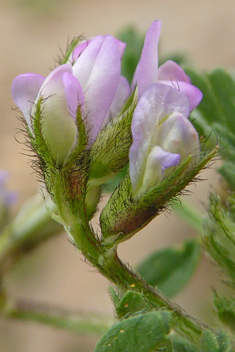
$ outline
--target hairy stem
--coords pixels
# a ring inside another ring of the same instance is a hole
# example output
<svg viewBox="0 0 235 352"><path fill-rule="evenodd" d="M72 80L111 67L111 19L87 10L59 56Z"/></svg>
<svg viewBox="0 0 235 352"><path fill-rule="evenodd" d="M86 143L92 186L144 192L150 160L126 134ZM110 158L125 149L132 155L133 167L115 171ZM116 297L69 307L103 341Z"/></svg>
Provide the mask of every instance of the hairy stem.
<svg viewBox="0 0 235 352"><path fill-rule="evenodd" d="M88 260L93 265L109 280L124 292L131 290L144 293L147 299L156 307L164 307L172 311L175 318L176 324L175 329L191 338L193 341L198 342L203 331L209 327L206 324L190 316L178 305L172 302L159 290L150 286L136 273L132 269L121 262L117 255L116 248L108 249L97 239L88 224L84 224L82 220L78 221L72 226L67 227L66 229L73 238L77 246ZM91 242L91 235L93 235L93 239Z"/></svg>

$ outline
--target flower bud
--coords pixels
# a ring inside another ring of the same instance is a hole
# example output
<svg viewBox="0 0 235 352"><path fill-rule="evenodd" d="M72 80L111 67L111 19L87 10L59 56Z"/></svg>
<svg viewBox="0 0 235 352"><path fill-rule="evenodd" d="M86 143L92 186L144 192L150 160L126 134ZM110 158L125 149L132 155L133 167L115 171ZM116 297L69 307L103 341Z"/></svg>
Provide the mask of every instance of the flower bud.
<svg viewBox="0 0 235 352"><path fill-rule="evenodd" d="M112 195L101 214L100 221L104 241L108 244L119 243L126 240L142 228L166 207L167 203L179 193L195 176L204 166L214 153L199 160L200 148L198 135L193 126L187 118L190 112L190 102L185 94L165 84L156 83L150 86L142 95L133 114L132 125L132 133L133 141L129 153L129 173Z"/></svg>
<svg viewBox="0 0 235 352"><path fill-rule="evenodd" d="M92 146L101 129L109 122L110 118L118 112L129 93L130 89L126 79L120 75L121 68L120 61L126 45L111 36L98 36L90 40L82 42L75 48L67 62L52 71L47 78L34 74L28 74L17 76L12 85L12 93L13 99L23 113L27 124L30 137L35 140L34 149L37 153L41 144L45 144L57 167L66 164L71 154L78 148L80 140L87 140L83 148ZM78 115L85 125L85 130L81 132L77 119ZM41 156L45 161L47 158L44 148ZM43 137L37 142L38 134ZM36 119L40 120L38 124L34 123ZM85 139L82 133L86 134Z"/></svg>
<svg viewBox="0 0 235 352"><path fill-rule="evenodd" d="M157 83L149 87L142 95L134 113L132 123L132 129L133 143L130 149L129 155L130 163L130 176L133 188L135 194L140 194L146 191L161 181L177 165L187 159L189 155L193 156L195 163L198 159L200 150L198 134L187 118L190 111L189 102L185 94L180 92L169 86Z"/></svg>

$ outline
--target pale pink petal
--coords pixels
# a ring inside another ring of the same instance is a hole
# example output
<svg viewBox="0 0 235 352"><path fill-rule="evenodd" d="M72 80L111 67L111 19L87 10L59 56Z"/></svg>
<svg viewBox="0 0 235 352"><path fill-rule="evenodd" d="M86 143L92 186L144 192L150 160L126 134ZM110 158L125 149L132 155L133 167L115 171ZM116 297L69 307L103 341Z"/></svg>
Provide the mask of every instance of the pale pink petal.
<svg viewBox="0 0 235 352"><path fill-rule="evenodd" d="M46 79L39 92L38 98L43 97L44 99L42 105L42 132L46 142L52 154L54 159L58 165L62 165L67 159L76 144L78 131L74 121L69 110L68 102L69 102L70 108L74 110L75 106L78 101L76 88L77 86L73 79L68 81L68 77L67 73L71 74L72 70L71 66L67 64L60 66L51 72ZM73 82L74 91L71 98L67 99L66 92L72 92L72 84ZM67 84L65 89L64 80Z"/></svg>
<svg viewBox="0 0 235 352"><path fill-rule="evenodd" d="M77 60L87 47L90 44L91 40L85 40L87 41L82 41L74 50L72 54L71 59L72 63L73 63Z"/></svg>
<svg viewBox="0 0 235 352"><path fill-rule="evenodd" d="M157 83L158 63L158 43L161 30L161 21L154 21L151 25L147 32L145 39L144 45L139 63L138 64L133 78L132 87L133 87L137 84L138 86L139 98L147 88L152 84Z"/></svg>
<svg viewBox="0 0 235 352"><path fill-rule="evenodd" d="M167 120L162 124L161 129L159 133L158 140L159 145L165 150L171 153L180 153L183 162L190 154L194 157L194 162L198 161L200 152L200 146L199 137L197 132L191 122L185 117L179 113L174 113L169 116Z"/></svg>
<svg viewBox="0 0 235 352"><path fill-rule="evenodd" d="M80 83L84 91L96 61L97 57L99 54L102 45L104 41L104 37L102 36L96 36L89 44L83 52L82 55L79 56L77 60L73 66L73 73Z"/></svg>
<svg viewBox="0 0 235 352"><path fill-rule="evenodd" d="M37 97L39 91L45 79L43 76L35 74L23 74L16 77L13 82L11 91L13 100L14 100L15 104L19 107L22 112L29 127L31 128L31 121L30 117L32 108Z"/></svg>
<svg viewBox="0 0 235 352"><path fill-rule="evenodd" d="M123 55L126 47L126 43L123 42L115 38L115 39L117 46L120 56L121 59Z"/></svg>
<svg viewBox="0 0 235 352"><path fill-rule="evenodd" d="M113 100L108 113L107 114L103 123L103 128L113 117L117 116L117 115L130 93L130 87L128 82L125 77L121 76L119 80L119 83Z"/></svg>
<svg viewBox="0 0 235 352"><path fill-rule="evenodd" d="M158 183L161 182L165 175L165 170L171 167L178 165L181 159L180 154L172 153L167 152L160 147L155 145L151 150L148 156L142 183L141 187L139 191L142 193L153 187ZM134 189L136 185L132 184Z"/></svg>
<svg viewBox="0 0 235 352"><path fill-rule="evenodd" d="M64 96L64 86L62 81L62 77L65 72L67 72L72 73L72 69L70 65L69 64L65 64L60 66L55 69L48 75L43 83L39 92L38 95L46 97L57 94Z"/></svg>
<svg viewBox="0 0 235 352"><path fill-rule="evenodd" d="M198 106L202 99L203 95L201 91L196 87L191 84L185 82L179 81L161 81L159 80L158 82L172 87L186 95L189 101L190 105L190 111L191 111Z"/></svg>
<svg viewBox="0 0 235 352"><path fill-rule="evenodd" d="M129 150L130 168L130 175L133 185L137 186L143 176L143 174L148 155L153 145L155 145L158 137L159 128L164 121L164 118L174 112L180 112L187 118L190 112L189 107L189 102L185 94L173 88L166 85L157 83L149 87L143 94L134 112L132 123L132 130L133 142Z"/></svg>
<svg viewBox="0 0 235 352"><path fill-rule="evenodd" d="M80 106L84 116L84 106L85 100L83 91L80 84L76 78L70 73L69 72L65 72L62 77L62 79L64 86L65 94L70 115L72 116L75 121L76 117L76 114L78 106Z"/></svg>
<svg viewBox="0 0 235 352"><path fill-rule="evenodd" d="M179 65L174 62L170 60L169 60L159 67L158 72L158 80L180 81L184 82L189 83L191 82L190 78Z"/></svg>
<svg viewBox="0 0 235 352"><path fill-rule="evenodd" d="M119 51L118 50L115 39L111 36L106 36L95 61L93 68L86 85L84 91L86 103L86 112L90 126L90 137L91 143L95 140L102 126L113 100L119 83L121 67ZM87 50L88 50L92 43L91 43Z"/></svg>

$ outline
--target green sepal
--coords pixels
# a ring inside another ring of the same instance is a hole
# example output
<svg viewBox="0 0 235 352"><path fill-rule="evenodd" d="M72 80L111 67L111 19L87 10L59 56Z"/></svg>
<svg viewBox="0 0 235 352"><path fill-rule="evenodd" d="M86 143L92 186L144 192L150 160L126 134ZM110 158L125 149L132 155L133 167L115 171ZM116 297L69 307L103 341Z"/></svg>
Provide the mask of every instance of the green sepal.
<svg viewBox="0 0 235 352"><path fill-rule="evenodd" d="M171 200L181 193L184 188L192 181L199 172L213 157L217 150L217 148L203 156L198 164L193 169L189 166L191 162L191 157L175 168L175 170L161 182L145 193L144 193L139 196L133 196L131 183L129 175L127 175L114 192L103 210L100 217L100 222L104 241L106 245L125 241L132 236L138 231L144 227L155 217L159 214L169 205Z"/></svg>
<svg viewBox="0 0 235 352"><path fill-rule="evenodd" d="M141 293L132 291L127 291L122 298L118 302L115 306L115 310L117 315L119 319L126 318L130 316L139 312L146 312L150 310L151 310L151 308L148 303L145 296Z"/></svg>
<svg viewBox="0 0 235 352"><path fill-rule="evenodd" d="M57 171L59 175L61 184L60 186L62 190L64 200L67 205L69 204L70 209L73 214L77 214L80 207L82 209L87 208L89 218L94 214L97 205L99 201L100 195L99 188L97 197L97 189L95 189L95 196L91 204L88 198L86 206L86 199L88 192L87 181L88 183L89 161L90 163L89 155L89 151L82 151L77 158L76 162L73 163L71 162L62 169Z"/></svg>
<svg viewBox="0 0 235 352"><path fill-rule="evenodd" d="M93 145L91 146L90 151L91 162L90 169L90 183L92 187L104 183L111 178L128 163L129 148L130 148L132 141L131 126L132 118L137 102L138 93L136 89L127 100L118 116L113 119L104 129L102 129Z"/></svg>
<svg viewBox="0 0 235 352"><path fill-rule="evenodd" d="M71 42L67 45L66 51L62 56L57 58L57 61L59 65L62 65L67 63L70 56L74 50L79 44L83 39L83 38L84 37L81 36L73 38Z"/></svg>
<svg viewBox="0 0 235 352"><path fill-rule="evenodd" d="M43 101L43 98L40 98L36 105L34 116L32 120L34 135L29 131L30 143L34 152L35 152L39 159L34 164L36 169L40 175L43 175L46 185L48 191L56 205L60 208L58 202L69 204L73 214L86 203L87 211L87 215L89 219L93 216L100 198L100 189L93 189L95 196L91 203L87 186L89 167L90 162L89 153L86 149L87 141L87 134L85 124L83 120L80 107L78 107L76 117L76 123L79 133L79 137L76 145L70 154L67 160L62 165L58 165L52 155L43 136L42 129L42 122L41 113Z"/></svg>
<svg viewBox="0 0 235 352"><path fill-rule="evenodd" d="M235 285L235 226L234 203L235 196L231 195L230 199L228 199L226 205L223 203L218 195L210 194L209 200L210 202L208 212L209 212L209 216L204 222L203 226L202 241L206 250L210 255L226 273L231 278L234 285Z"/></svg>
<svg viewBox="0 0 235 352"><path fill-rule="evenodd" d="M232 348L231 343L228 337L226 332L222 331L215 331L207 330L203 332L201 339L201 352L232 352Z"/></svg>
<svg viewBox="0 0 235 352"><path fill-rule="evenodd" d="M81 107L79 106L77 110L76 117L76 123L78 130L78 140L77 144L74 149L71 153L63 168L61 168L60 172L62 179L62 184L65 201L70 204L70 208L75 215L79 208L84 206L86 210L87 219L91 219L96 211L97 205L100 199L101 191L99 187L94 187L92 188L87 186L88 181L91 158L90 157L90 151L86 149L88 140L87 137L87 129L81 113Z"/></svg>
<svg viewBox="0 0 235 352"><path fill-rule="evenodd" d="M45 141L42 132L42 121L41 117L42 113L42 105L44 101L43 97L40 97L35 107L35 112L33 118L32 116L33 135L29 127L27 127L28 132L30 139L30 141L33 151L39 157L40 161L40 165L44 170L44 167L48 166L55 167L56 165L55 161L54 160L52 154Z"/></svg>
<svg viewBox="0 0 235 352"><path fill-rule="evenodd" d="M88 141L87 136L87 132L86 128L82 115L80 106L78 106L76 114L76 123L78 131L78 139L77 144L74 149L75 150L72 150L70 155L66 163L66 165L71 166L76 163L81 154L86 148Z"/></svg>
<svg viewBox="0 0 235 352"><path fill-rule="evenodd" d="M158 348L164 348L165 346L169 346L169 342L168 335L170 331L171 323L171 313L164 310L158 310L160 311L155 311L137 315L123 320L112 326L110 330L104 335L98 343L95 349L95 352L145 352L150 352L154 351ZM169 347L167 351L171 351Z"/></svg>
<svg viewBox="0 0 235 352"><path fill-rule="evenodd" d="M184 242L181 246L173 246L165 248L152 254L145 260L138 265L136 269L141 276L152 286L156 286L166 295L170 298L177 294L188 282L192 276L198 264L200 256L200 245L194 240Z"/></svg>
<svg viewBox="0 0 235 352"><path fill-rule="evenodd" d="M220 321L228 327L234 334L235 332L235 299L232 297L228 298L224 297L220 297L215 291L213 299L216 310L217 315Z"/></svg>

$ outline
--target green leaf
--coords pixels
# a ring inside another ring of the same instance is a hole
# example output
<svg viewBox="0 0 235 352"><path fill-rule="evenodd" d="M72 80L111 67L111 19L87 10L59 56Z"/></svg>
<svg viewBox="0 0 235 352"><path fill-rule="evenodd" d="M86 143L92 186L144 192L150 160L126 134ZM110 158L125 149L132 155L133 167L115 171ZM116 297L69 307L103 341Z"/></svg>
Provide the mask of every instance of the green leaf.
<svg viewBox="0 0 235 352"><path fill-rule="evenodd" d="M190 343L185 339L180 336L176 335L172 335L171 340L172 344L173 352L199 352L199 348L197 346L193 345Z"/></svg>
<svg viewBox="0 0 235 352"><path fill-rule="evenodd" d="M125 294L119 302L115 307L116 312L119 319L123 318L138 312L149 310L151 309L145 297L142 293L131 291L129 291L125 293Z"/></svg>
<svg viewBox="0 0 235 352"><path fill-rule="evenodd" d="M210 137L207 143L210 146L216 143L216 138L220 146L219 151L222 157L234 164L235 156L235 126L234 122L235 110L235 81L233 75L226 71L221 69L217 69L208 74L202 74L197 72L192 69L186 69L187 74L190 76L192 83L198 87L203 92L203 97L202 101L199 105L193 112L190 119L197 129L200 135ZM235 176L235 166L227 165L219 169L219 171L229 184L232 189L235 189L234 174ZM212 130L216 133L209 134Z"/></svg>
<svg viewBox="0 0 235 352"><path fill-rule="evenodd" d="M235 110L235 83L233 79L229 73L221 69L217 69L208 74L197 73L194 69L188 68L184 71L190 76L192 84L196 86L202 91L203 95L202 101L196 110L200 112L206 122L212 127L216 122L227 128L235 132L234 118Z"/></svg>
<svg viewBox="0 0 235 352"><path fill-rule="evenodd" d="M178 293L187 284L195 270L199 261L200 255L200 248L198 243L194 240L184 242L182 246L173 247L169 247L154 253L137 267L137 270L142 277L152 286L156 286L165 294L169 297L171 297Z"/></svg>
<svg viewBox="0 0 235 352"><path fill-rule="evenodd" d="M220 121L222 125L226 127L234 133L235 133L235 126L234 122L235 110L235 83L230 74L222 69L216 69L209 74L208 73L208 78L212 87L215 98L217 103L214 108L216 108L219 116L218 122Z"/></svg>
<svg viewBox="0 0 235 352"><path fill-rule="evenodd" d="M151 352L160 347L169 346L167 336L170 332L171 312L160 310L130 317L112 326L110 330L104 335L98 343L95 349L95 352Z"/></svg>

